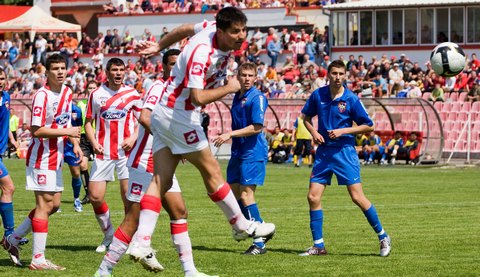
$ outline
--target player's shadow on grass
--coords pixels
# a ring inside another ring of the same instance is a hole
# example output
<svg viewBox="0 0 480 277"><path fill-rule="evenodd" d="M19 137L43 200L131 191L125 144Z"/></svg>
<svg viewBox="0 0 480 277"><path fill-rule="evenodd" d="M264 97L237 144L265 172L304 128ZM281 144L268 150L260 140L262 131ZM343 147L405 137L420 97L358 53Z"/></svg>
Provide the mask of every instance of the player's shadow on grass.
<svg viewBox="0 0 480 277"><path fill-rule="evenodd" d="M71 252L78 251L94 251L96 250L96 246L84 245L51 245L47 246L47 249L55 249L67 251L73 251Z"/></svg>
<svg viewBox="0 0 480 277"><path fill-rule="evenodd" d="M14 263L9 259L0 259L0 267L16 267L12 264Z"/></svg>
<svg viewBox="0 0 480 277"><path fill-rule="evenodd" d="M194 250L205 251L218 252L222 252L237 253L238 251L222 248L211 247L201 246L192 246L193 251Z"/></svg>
<svg viewBox="0 0 480 277"><path fill-rule="evenodd" d="M273 248L267 247L267 253L270 252L282 253L287 254L297 254L297 255L301 253L302 251L298 249L294 249L278 248Z"/></svg>

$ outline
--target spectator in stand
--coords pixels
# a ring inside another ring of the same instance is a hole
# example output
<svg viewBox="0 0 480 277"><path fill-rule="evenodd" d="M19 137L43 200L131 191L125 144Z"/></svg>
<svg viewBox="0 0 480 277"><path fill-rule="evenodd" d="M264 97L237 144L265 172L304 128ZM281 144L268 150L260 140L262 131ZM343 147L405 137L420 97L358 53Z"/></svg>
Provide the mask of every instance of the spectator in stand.
<svg viewBox="0 0 480 277"><path fill-rule="evenodd" d="M450 77L445 78L445 82L443 87L444 92L453 92L453 90L455 86L456 81L456 77L454 76Z"/></svg>
<svg viewBox="0 0 480 277"><path fill-rule="evenodd" d="M444 102L445 100L444 95L444 91L440 83L436 82L434 86L435 86L428 100L435 102L437 101Z"/></svg>
<svg viewBox="0 0 480 277"><path fill-rule="evenodd" d="M310 55L306 54L305 54L303 58L304 62L302 65L302 72L306 72L309 67L312 66L313 66L314 71L319 70L319 68L315 62L311 59L310 60Z"/></svg>
<svg viewBox="0 0 480 277"><path fill-rule="evenodd" d="M374 163L376 159L380 159L379 165L385 165L386 163L385 148L382 142L380 137L373 131L371 131L368 135L366 143L363 148L364 157L366 157L366 162L363 163L366 165L370 165Z"/></svg>
<svg viewBox="0 0 480 277"><path fill-rule="evenodd" d="M480 67L480 61L477 57L476 53L472 53L471 56L471 60L472 70L477 71Z"/></svg>
<svg viewBox="0 0 480 277"><path fill-rule="evenodd" d="M37 38L35 41L35 48L36 50L34 58L34 62L36 63L40 63L44 64L46 59L46 46L47 42L40 33L37 37Z"/></svg>
<svg viewBox="0 0 480 277"><path fill-rule="evenodd" d="M120 53L120 51L122 43L122 39L118 32L118 29L113 29L113 36L111 44L110 53Z"/></svg>
<svg viewBox="0 0 480 277"><path fill-rule="evenodd" d="M305 41L302 40L300 36L297 36L292 46L292 51L294 54L298 65L302 65L305 61L304 62L304 57L306 48L306 44Z"/></svg>
<svg viewBox="0 0 480 277"><path fill-rule="evenodd" d="M14 69L16 68L16 64L18 60L20 53L20 52L17 46L17 42L12 42L12 46L8 49L8 60L10 64Z"/></svg>
<svg viewBox="0 0 480 277"><path fill-rule="evenodd" d="M358 63L355 59L355 56L353 55L349 55L349 59L346 65L347 69L347 71L351 71L351 70L353 66L357 67Z"/></svg>
<svg viewBox="0 0 480 277"><path fill-rule="evenodd" d="M282 52L282 48L280 43L276 34L274 34L268 44L267 49L267 53L271 60L271 62L270 66L274 68L276 68L276 65L278 57Z"/></svg>
<svg viewBox="0 0 480 277"><path fill-rule="evenodd" d="M418 98L422 97L422 93L416 81L413 80L409 82L409 87L407 95L407 98Z"/></svg>
<svg viewBox="0 0 480 277"><path fill-rule="evenodd" d="M480 99L480 87L478 82L474 82L467 95L467 101L472 102L479 101Z"/></svg>
<svg viewBox="0 0 480 277"><path fill-rule="evenodd" d="M253 62L257 61L256 60L259 56L261 51L259 49L255 38L251 38L250 42L248 45L247 53L247 57L248 61Z"/></svg>
<svg viewBox="0 0 480 277"><path fill-rule="evenodd" d="M468 91L467 88L468 78L466 73L461 73L456 76L456 79L452 92L459 93Z"/></svg>
<svg viewBox="0 0 480 277"><path fill-rule="evenodd" d="M112 36L111 30L108 29L106 32L106 34L103 40L103 44L101 45L100 46L101 50L102 48L104 53L109 53L111 45L113 38L113 34Z"/></svg>
<svg viewBox="0 0 480 277"><path fill-rule="evenodd" d="M95 69L101 68L103 65L104 56L100 48L96 48L95 50L95 54L93 55L91 59L92 59L93 65Z"/></svg>
<svg viewBox="0 0 480 277"><path fill-rule="evenodd" d="M394 96L399 92L402 88L401 82L403 81L403 73L399 68L399 64L395 63L392 69L391 68L388 74L389 80L389 88L387 93L387 97Z"/></svg>
<svg viewBox="0 0 480 277"><path fill-rule="evenodd" d="M419 66L418 62L416 62L413 64L413 68L410 69L409 74L409 79L412 80L418 80L418 76L421 71L422 73L422 69Z"/></svg>

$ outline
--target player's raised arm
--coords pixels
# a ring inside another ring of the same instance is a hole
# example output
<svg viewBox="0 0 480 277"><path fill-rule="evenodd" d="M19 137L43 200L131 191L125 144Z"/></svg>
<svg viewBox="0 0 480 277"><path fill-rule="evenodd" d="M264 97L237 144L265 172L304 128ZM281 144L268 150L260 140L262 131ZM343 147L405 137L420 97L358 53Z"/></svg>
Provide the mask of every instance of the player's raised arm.
<svg viewBox="0 0 480 277"><path fill-rule="evenodd" d="M136 49L139 54L149 56L157 54L161 51L179 41L195 34L195 24L191 23L192 24L184 24L174 29L166 35L158 42L144 41L137 44Z"/></svg>

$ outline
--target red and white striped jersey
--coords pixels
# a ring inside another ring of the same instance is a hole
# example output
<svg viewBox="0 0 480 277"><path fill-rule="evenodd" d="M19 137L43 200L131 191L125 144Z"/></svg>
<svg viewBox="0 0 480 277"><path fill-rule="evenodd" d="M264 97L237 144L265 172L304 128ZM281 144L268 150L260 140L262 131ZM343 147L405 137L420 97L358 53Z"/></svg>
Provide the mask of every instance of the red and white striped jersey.
<svg viewBox="0 0 480 277"><path fill-rule="evenodd" d="M95 134L97 142L104 147L103 154L96 155L96 158L104 160L117 160L128 156L121 146L125 139L133 135L139 114L141 110L141 102L139 93L133 88L127 86L123 86L117 91L110 90L107 85L103 84L96 90L92 92L88 100L86 118L95 120Z"/></svg>
<svg viewBox="0 0 480 277"><path fill-rule="evenodd" d="M138 136L137 140L129 156L127 163L127 167L131 167L140 170L148 172L153 174L153 155L152 150L153 136L146 131L144 127L140 125L139 127ZM145 97L145 100L143 104L143 109L147 108L148 109L153 110L159 101L164 90L166 83L162 80L158 80L153 83Z"/></svg>
<svg viewBox="0 0 480 277"><path fill-rule="evenodd" d="M50 90L48 86L44 86L34 95L32 103L32 110L31 125L34 126L56 129L67 128L71 127L72 93L71 89L67 86L62 86L61 92L57 93ZM40 169L57 170L61 168L64 158L64 151L65 141L69 137L43 138L33 137L29 144L26 161L26 165L31 168Z"/></svg>
<svg viewBox="0 0 480 277"><path fill-rule="evenodd" d="M161 100L160 104L170 108L189 111L199 109L191 103L190 96L190 88L207 89L215 88L223 84L223 82L227 75L227 62L231 51L226 52L219 49L216 43L216 26L205 24L205 29L201 31L191 38L179 56L173 69L166 89Z"/></svg>

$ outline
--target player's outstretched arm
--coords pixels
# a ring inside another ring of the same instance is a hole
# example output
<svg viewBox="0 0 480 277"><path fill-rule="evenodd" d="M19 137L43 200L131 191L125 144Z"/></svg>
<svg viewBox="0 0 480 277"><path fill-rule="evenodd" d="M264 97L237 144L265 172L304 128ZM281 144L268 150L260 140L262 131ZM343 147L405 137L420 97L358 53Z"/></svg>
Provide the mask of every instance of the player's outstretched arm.
<svg viewBox="0 0 480 277"><path fill-rule="evenodd" d="M161 51L179 41L195 34L194 29L195 24L184 24L176 28L175 28L161 39L158 43L154 42L146 41L141 42L136 45L136 50L139 54L149 56L157 54Z"/></svg>
<svg viewBox="0 0 480 277"><path fill-rule="evenodd" d="M346 128L331 130L327 131L329 132L329 137L333 139L337 138L345 134L354 134L352 135L368 133L374 130L374 126L369 126L365 124L361 125Z"/></svg>
<svg viewBox="0 0 480 277"><path fill-rule="evenodd" d="M32 125L34 126L31 126L31 133L33 137L42 138L53 138L65 136L76 138L80 138L80 133L81 131L79 127L62 128L58 129L54 129L45 127L36 126Z"/></svg>
<svg viewBox="0 0 480 277"><path fill-rule="evenodd" d="M191 95L191 100L194 105L199 106L206 105L210 103L214 102L231 93L234 93L240 90L241 86L238 80L234 75L228 79L227 85L212 89L206 89L208 90L202 89L192 88L190 89Z"/></svg>
<svg viewBox="0 0 480 277"><path fill-rule="evenodd" d="M241 129L235 130L231 132L222 134L214 140L214 143L215 147L219 147L224 143L233 137L246 137L261 133L263 129L263 125L259 124L251 124Z"/></svg>

